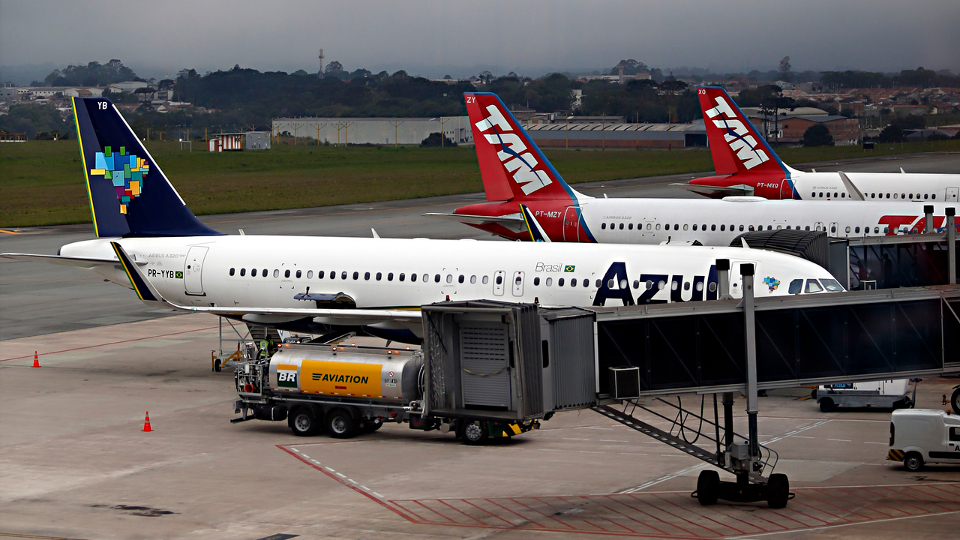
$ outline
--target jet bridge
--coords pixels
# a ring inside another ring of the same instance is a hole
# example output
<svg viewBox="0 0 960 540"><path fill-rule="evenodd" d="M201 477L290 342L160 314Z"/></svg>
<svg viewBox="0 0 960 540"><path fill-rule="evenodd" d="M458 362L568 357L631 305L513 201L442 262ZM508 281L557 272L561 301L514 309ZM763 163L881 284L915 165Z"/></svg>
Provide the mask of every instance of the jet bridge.
<svg viewBox="0 0 960 540"><path fill-rule="evenodd" d="M695 494L702 504L714 504L718 498L742 501L767 500L771 507L784 507L790 497L787 477L775 473L776 452L759 444L757 432L758 390L801 386L840 381L856 381L960 373L960 287L950 286L851 292L753 300L753 275L743 275L745 299L636 306L553 309L488 301L445 303L423 306L425 366L428 385L442 383L447 402L426 400L425 408L501 406L504 415L533 414L548 418L557 411L588 408L738 476L736 483L721 482L715 470L702 472ZM687 441L689 428L678 422L667 432L640 418L642 412L675 421L645 406L645 399L692 392L713 395L713 419L679 409L678 416L699 423L696 444ZM733 433L733 392L747 395L749 434ZM482 396L501 396L496 404L485 403Z"/></svg>

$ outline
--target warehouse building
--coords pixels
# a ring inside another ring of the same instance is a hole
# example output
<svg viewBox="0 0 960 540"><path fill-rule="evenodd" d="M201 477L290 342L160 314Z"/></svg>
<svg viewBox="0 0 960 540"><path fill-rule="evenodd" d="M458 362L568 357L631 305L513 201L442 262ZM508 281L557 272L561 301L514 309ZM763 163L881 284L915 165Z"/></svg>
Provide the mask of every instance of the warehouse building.
<svg viewBox="0 0 960 540"><path fill-rule="evenodd" d="M537 144L542 147L615 148L660 148L665 149L695 147L707 147L706 131L703 122L699 121L691 124L597 123L561 123L530 125L525 128Z"/></svg>
<svg viewBox="0 0 960 540"><path fill-rule="evenodd" d="M272 124L274 136L280 135L311 139L330 144L418 145L432 133L443 132L447 138L459 144L474 144L468 116L447 116L435 118L281 118L273 120Z"/></svg>

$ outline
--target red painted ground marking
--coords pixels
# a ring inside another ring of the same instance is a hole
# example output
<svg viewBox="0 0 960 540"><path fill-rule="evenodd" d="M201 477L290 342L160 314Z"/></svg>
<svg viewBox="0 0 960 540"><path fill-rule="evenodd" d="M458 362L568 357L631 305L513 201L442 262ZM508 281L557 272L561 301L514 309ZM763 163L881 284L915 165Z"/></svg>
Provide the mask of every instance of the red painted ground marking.
<svg viewBox="0 0 960 540"><path fill-rule="evenodd" d="M723 511L726 509L735 510L735 507L729 506L715 506L713 510L731 519L765 532L772 532L768 529L764 529L737 517L736 517L730 513ZM789 528L785 526L766 519L758 515L751 515L752 518L764 521L781 529L785 530L789 530Z"/></svg>
<svg viewBox="0 0 960 540"><path fill-rule="evenodd" d="M946 493L951 496L956 496L956 493L947 490L940 487L944 484L924 484L923 487L928 487L942 491ZM951 499L945 499L945 500L953 502Z"/></svg>
<svg viewBox="0 0 960 540"><path fill-rule="evenodd" d="M807 495L811 498L825 505L845 512L849 514L853 514L862 517L865 521L870 521L873 519L857 512L853 509L841 506L838 505L813 496L808 493ZM829 498L830 496L825 493L819 488L814 488L809 491L814 491ZM849 521L853 522L852 520Z"/></svg>
<svg viewBox="0 0 960 540"><path fill-rule="evenodd" d="M675 514L660 506L654 506L651 502L651 506L653 506L662 512L675 517L684 521L693 526L698 527L710 532L715 536L720 537L724 536L718 532L708 527L701 525L676 514ZM670 502L666 500L660 495L654 493L653 496L659 499L669 503Z"/></svg>
<svg viewBox="0 0 960 540"><path fill-rule="evenodd" d="M908 486L907 489L916 491L924 495L928 495L941 501L948 502L953 502L948 499L944 499L936 494L930 493L922 489L931 486ZM937 502L930 500L925 500L924 502L934 505L946 510L955 510L955 508L951 508L943 505Z"/></svg>
<svg viewBox="0 0 960 540"><path fill-rule="evenodd" d="M466 499L461 499L461 501L482 511L497 519L506 523L512 527L514 524L506 520L501 517L496 515L481 507L474 504Z"/></svg>
<svg viewBox="0 0 960 540"><path fill-rule="evenodd" d="M414 500L413 502L421 506L425 509L436 514L441 517L452 523L457 523L454 520L427 506L420 501Z"/></svg>
<svg viewBox="0 0 960 540"><path fill-rule="evenodd" d="M601 506L619 514L643 526L656 531L663 535L667 535L666 532L651 525L638 520L619 511L615 509L599 503L597 503ZM605 495L604 498L610 499L614 502L618 504L632 508L630 506L615 500L612 495Z"/></svg>
<svg viewBox="0 0 960 540"><path fill-rule="evenodd" d="M703 510L707 510L703 507L699 513L700 517L705 518L723 527L733 530L742 535L747 533L729 525L723 524L712 518L703 513ZM670 501L662 497L663 496L655 495L670 504L671 504L681 510L686 510L679 505L672 501ZM692 511L691 509L687 511ZM706 530L711 530L710 528ZM722 536L727 536L726 534Z"/></svg>
<svg viewBox="0 0 960 540"><path fill-rule="evenodd" d="M443 500L439 500L437 501L453 510L462 514L466 517L475 521L483 525L487 525L487 524L476 518L451 505Z"/></svg>
<svg viewBox="0 0 960 540"><path fill-rule="evenodd" d="M561 521L555 517L549 516L540 511L533 508L513 498L509 498L509 500L514 503L524 507L531 511L535 512L562 525L571 529L574 529L574 527Z"/></svg>
<svg viewBox="0 0 960 540"><path fill-rule="evenodd" d="M578 518L577 519L584 522L593 527L601 530L607 532L614 532L593 523L589 521L585 518ZM558 496L553 498L557 498L562 504L568 506L573 505L574 508L580 508L575 503L567 502L563 496ZM547 503L546 503L539 498L534 499L542 502L548 506L551 506Z"/></svg>
<svg viewBox="0 0 960 540"><path fill-rule="evenodd" d="M73 348L56 351L39 353L42 355L48 355L57 354L79 350L88 349L106 346L145 340L195 332L214 329L219 327L213 326L202 328L152 336L148 336L139 338L134 338L99 344ZM13 360L32 358L33 355L25 355L25 356L0 359L0 363Z"/></svg>
<svg viewBox="0 0 960 540"><path fill-rule="evenodd" d="M418 519L410 519L411 522L415 523L419 523L423 524L430 523L429 519L421 516L411 509L403 505L403 503L410 502L416 502L414 501L397 501L395 500L390 502L412 515Z"/></svg>
<svg viewBox="0 0 960 540"><path fill-rule="evenodd" d="M546 527L514 511L509 509L490 499L483 499L488 502L505 510L516 515L518 517L523 520L524 523L519 524L515 526L522 526L526 523L532 523L541 528L547 529Z"/></svg>
<svg viewBox="0 0 960 540"><path fill-rule="evenodd" d="M924 514L931 513L930 511L903 501L898 501L899 504L912 507L924 513ZM869 488L863 488L868 491L869 491L878 495L882 495L873 490ZM919 515L917 514L910 514L913 515Z"/></svg>
<svg viewBox="0 0 960 540"><path fill-rule="evenodd" d="M277 447L295 458L348 488L363 495L368 498L389 509L398 515L410 521L415 521L392 505L387 504L382 500L359 488L351 485L344 480L331 473L322 467L318 465L313 464L299 454L288 448L287 445L276 445Z"/></svg>
<svg viewBox="0 0 960 540"><path fill-rule="evenodd" d="M868 502L872 505L879 505L887 508L895 512L898 512L905 515L912 515L902 510L883 503L876 499L870 498L858 493L852 491L852 488L842 488L840 490L853 496L858 497ZM863 489L859 491L871 493L869 490ZM885 514L889 517L894 517L893 515ZM873 510L879 513L883 513L878 510ZM899 518L903 516L895 516Z"/></svg>
<svg viewBox="0 0 960 540"><path fill-rule="evenodd" d="M843 518L830 513L798 500L799 494L797 499L796 497L790 504L798 504L813 509L813 510L833 517L839 520L843 521ZM778 511L773 513L780 517L796 522L804 528L814 527L815 525L802 522L787 515L783 511ZM820 522L826 525L830 524L830 522L807 514L798 510L791 508L790 512L802 515L806 517ZM798 530L796 529L788 529L791 530Z"/></svg>
<svg viewBox="0 0 960 540"><path fill-rule="evenodd" d="M684 528L657 517L626 503L621 503L637 511L655 519L666 525L683 531L692 537L701 538L701 536L694 533L685 529ZM634 494L627 494L629 497L642 503Z"/></svg>

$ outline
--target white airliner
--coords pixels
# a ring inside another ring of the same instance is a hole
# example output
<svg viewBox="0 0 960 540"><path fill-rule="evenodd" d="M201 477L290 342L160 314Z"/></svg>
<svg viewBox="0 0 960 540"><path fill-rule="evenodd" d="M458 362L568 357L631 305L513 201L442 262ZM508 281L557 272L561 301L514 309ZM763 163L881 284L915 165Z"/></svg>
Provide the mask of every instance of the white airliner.
<svg viewBox="0 0 960 540"><path fill-rule="evenodd" d="M883 202L902 200L925 202L957 202L960 191L960 175L954 174L901 173L805 172L794 169L783 163L723 88L701 87L697 91L703 113L711 151L717 175L695 179L681 186L701 194L716 198L731 195L754 195L770 199L827 200L835 201L856 200Z"/></svg>
<svg viewBox="0 0 960 540"><path fill-rule="evenodd" d="M924 203L895 200L870 205L847 200L837 202L784 200L769 200L759 197L729 197L719 200L617 198L593 198L579 193L567 184L497 96L489 93L469 93L465 95L487 201L458 208L451 214L427 214L461 222L506 238L530 240L530 233L519 211L519 204L527 206L551 241L646 244L699 242L704 245L727 246L739 235L748 231L787 229L827 232L830 236L849 238L923 232L925 226ZM934 228L942 232L945 225L945 208L959 204L934 203Z"/></svg>
<svg viewBox="0 0 960 540"><path fill-rule="evenodd" d="M735 278L742 263L756 264L757 297L843 290L827 271L816 264L784 254L751 249L666 246L610 246L406 239L223 235L206 227L194 216L113 105L103 98L73 99L86 181L97 238L64 245L57 255L3 254L7 258L70 265L88 269L114 282L133 287L142 301L317 334L346 327L360 328L373 335L404 342L418 342L421 332L420 305L447 300L495 299L558 306L622 305L717 298L717 259L728 259ZM731 296L741 296L736 286Z"/></svg>

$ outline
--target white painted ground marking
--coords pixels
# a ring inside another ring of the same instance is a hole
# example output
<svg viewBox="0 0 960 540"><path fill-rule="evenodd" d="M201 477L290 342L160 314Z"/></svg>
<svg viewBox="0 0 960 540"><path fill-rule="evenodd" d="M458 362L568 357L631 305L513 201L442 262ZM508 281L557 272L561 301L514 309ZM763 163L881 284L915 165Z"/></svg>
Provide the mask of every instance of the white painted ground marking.
<svg viewBox="0 0 960 540"><path fill-rule="evenodd" d="M625 443L628 441L620 440L604 440L602 439L598 441L601 442L610 442L621 443Z"/></svg>
<svg viewBox="0 0 960 540"><path fill-rule="evenodd" d="M342 478L346 478L347 477L343 474L338 472L334 473L338 476Z"/></svg>
<svg viewBox="0 0 960 540"><path fill-rule="evenodd" d="M711 466L710 464L702 463L659 478L645 483L638 486L617 492L619 494L626 494L635 493L652 486L686 474L694 472Z"/></svg>
<svg viewBox="0 0 960 540"><path fill-rule="evenodd" d="M828 441L843 442L851 442L851 440L841 439L827 439Z"/></svg>
<svg viewBox="0 0 960 540"><path fill-rule="evenodd" d="M830 422L830 420L820 420L808 426L794 430L793 433L798 433L806 431L820 426ZM807 438L814 438L812 437L804 437L797 435L789 435L785 434L768 440L761 443L765 445L773 443L781 440L788 437Z"/></svg>
<svg viewBox="0 0 960 540"><path fill-rule="evenodd" d="M382 497L384 496L376 492L372 492L374 495L380 498L384 498Z"/></svg>
<svg viewBox="0 0 960 540"><path fill-rule="evenodd" d="M889 444L886 442L865 442L865 444L869 444L880 445L888 446Z"/></svg>

